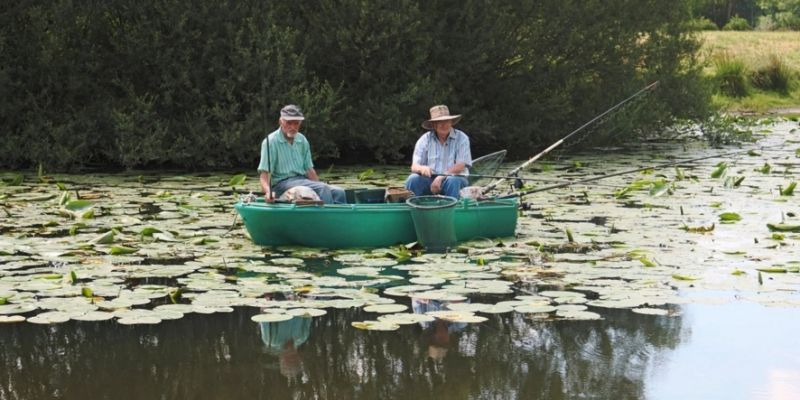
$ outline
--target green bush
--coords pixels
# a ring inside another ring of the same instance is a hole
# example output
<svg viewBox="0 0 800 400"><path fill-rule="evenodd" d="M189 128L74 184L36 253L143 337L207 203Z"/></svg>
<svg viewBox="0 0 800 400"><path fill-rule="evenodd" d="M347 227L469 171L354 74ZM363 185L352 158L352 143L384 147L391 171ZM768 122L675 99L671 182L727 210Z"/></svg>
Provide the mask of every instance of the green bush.
<svg viewBox="0 0 800 400"><path fill-rule="evenodd" d="M256 168L261 138L276 128L278 110L286 103L298 103L308 114L303 127L317 162L342 164L361 162L407 162L430 106L442 102L465 116L460 125L470 135L475 156L506 147L510 157L527 157L652 81L660 80L659 89L636 107L615 115L614 124L600 127L586 143L634 139L641 134L655 132L679 118L702 118L709 113L709 99L695 55L699 45L691 30L688 1L577 0L537 2L494 0L401 0L395 1L321 0L313 2L196 0L190 8L178 0L107 0L100 2L56 1L0 2L0 93L14 94L0 97L0 168L24 168L42 164L50 171L84 167Z"/></svg>
<svg viewBox="0 0 800 400"><path fill-rule="evenodd" d="M769 90L785 94L789 92L791 83L793 78L793 72L778 56L773 54L769 58L768 63L754 71L751 76L751 81L755 87L765 90Z"/></svg>
<svg viewBox="0 0 800 400"><path fill-rule="evenodd" d="M723 30L742 31L752 30L752 28L746 19L742 18L738 16L734 16L724 25Z"/></svg>
<svg viewBox="0 0 800 400"><path fill-rule="evenodd" d="M744 62L726 53L722 53L714 59L714 64L715 68L714 79L717 85L718 92L727 96L734 97L743 97L749 95L748 76L748 68Z"/></svg>
<svg viewBox="0 0 800 400"><path fill-rule="evenodd" d="M709 30L711 31L720 29L713 21L706 17L700 17L692 20L691 23L692 28L696 30Z"/></svg>

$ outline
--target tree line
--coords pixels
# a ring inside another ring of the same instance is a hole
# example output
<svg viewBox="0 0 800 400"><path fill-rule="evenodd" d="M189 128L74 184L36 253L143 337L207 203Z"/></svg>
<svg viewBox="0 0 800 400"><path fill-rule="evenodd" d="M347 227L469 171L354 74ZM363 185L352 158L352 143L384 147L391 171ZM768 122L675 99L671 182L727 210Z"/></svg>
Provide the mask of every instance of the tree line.
<svg viewBox="0 0 800 400"><path fill-rule="evenodd" d="M506 147L514 158L529 156L650 82L660 80L659 89L596 130L582 145L628 141L655 134L680 120L705 118L711 112L709 92L695 55L699 45L694 34L692 1L628 0L389 0L254 1L174 0L31 0L0 2L0 126L0 168L28 168L40 165L55 171L89 167L138 168L180 167L191 170L256 166L261 139L276 128L279 108L286 103L298 103L307 113L303 127L318 163L407 162L430 105L448 104L452 112L466 115L459 126L471 136L475 156Z"/></svg>
<svg viewBox="0 0 800 400"><path fill-rule="evenodd" d="M700 28L714 30L718 29L735 30L748 30L752 29L769 30L800 30L800 0L692 0L691 11L700 21Z"/></svg>

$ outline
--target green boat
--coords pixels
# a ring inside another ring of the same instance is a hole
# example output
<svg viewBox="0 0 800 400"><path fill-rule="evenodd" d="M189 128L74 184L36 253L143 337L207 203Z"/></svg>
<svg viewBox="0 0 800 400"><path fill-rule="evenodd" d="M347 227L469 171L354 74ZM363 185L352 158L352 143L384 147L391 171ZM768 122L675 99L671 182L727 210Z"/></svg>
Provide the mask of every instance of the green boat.
<svg viewBox="0 0 800 400"><path fill-rule="evenodd" d="M267 203L260 199L250 202L239 202L234 206L242 218L252 240L257 244L264 246L296 245L332 249L362 247L383 247L414 242L418 240L412 215L412 206L405 203L386 203L370 202L370 198L376 191L361 191L362 197L357 191L355 204L341 204L307 205L288 203ZM498 200L491 199L479 201L463 199L458 201L454 207L453 228L457 241L463 241L480 238L492 238L514 236L518 213L518 200L513 198Z"/></svg>

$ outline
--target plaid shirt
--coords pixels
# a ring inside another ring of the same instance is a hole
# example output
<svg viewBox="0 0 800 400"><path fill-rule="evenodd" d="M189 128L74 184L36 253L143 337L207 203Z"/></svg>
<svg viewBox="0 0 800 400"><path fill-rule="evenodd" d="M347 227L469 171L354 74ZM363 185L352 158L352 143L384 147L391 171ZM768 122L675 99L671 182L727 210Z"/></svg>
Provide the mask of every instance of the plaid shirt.
<svg viewBox="0 0 800 400"><path fill-rule="evenodd" d="M469 175L469 169L472 160L469 139L465 133L459 130L452 128L444 144L441 143L434 132L430 131L420 137L415 146L412 162L419 165L428 166L432 168L434 174L446 174L448 169L459 163L464 163L466 167L459 175Z"/></svg>

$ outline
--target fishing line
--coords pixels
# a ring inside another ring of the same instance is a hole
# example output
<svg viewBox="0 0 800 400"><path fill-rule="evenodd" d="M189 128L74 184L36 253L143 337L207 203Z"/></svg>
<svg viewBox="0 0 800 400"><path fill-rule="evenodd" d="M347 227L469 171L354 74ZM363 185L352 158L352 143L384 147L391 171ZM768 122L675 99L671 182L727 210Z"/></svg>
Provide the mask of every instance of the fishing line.
<svg viewBox="0 0 800 400"><path fill-rule="evenodd" d="M483 192L487 193L495 188L500 184L511 178L515 177L517 173L531 164L580 132L585 128L590 126L610 114L614 112L624 105L657 86L658 81L650 84L629 97L588 121L564 137L560 139L541 152L535 155L525 162L510 172L508 177L494 181L483 188Z"/></svg>
<svg viewBox="0 0 800 400"><path fill-rule="evenodd" d="M680 160L672 162L654 165L613 173L603 175L576 181L562 183L529 190L517 193L513 193L497 197L499 199L518 197L522 197L529 194L565 187L578 184L587 183L611 177L618 176L649 170L654 170L668 167L677 166L687 163L735 155L752 151L751 149L706 156L690 159ZM762 147L761 150L785 146L782 143L777 145Z"/></svg>

